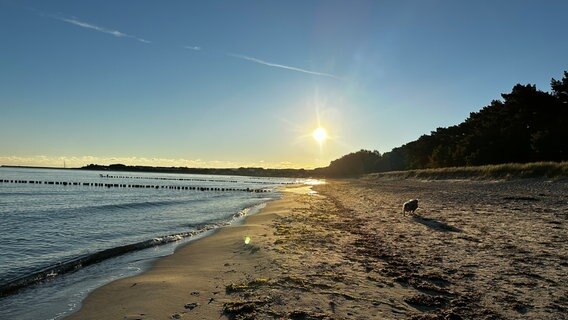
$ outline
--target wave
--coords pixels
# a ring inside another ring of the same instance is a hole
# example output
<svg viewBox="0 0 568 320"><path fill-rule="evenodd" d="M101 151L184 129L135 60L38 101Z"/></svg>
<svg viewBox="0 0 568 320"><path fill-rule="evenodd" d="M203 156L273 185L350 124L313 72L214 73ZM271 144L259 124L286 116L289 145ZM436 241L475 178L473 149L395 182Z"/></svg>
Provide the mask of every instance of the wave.
<svg viewBox="0 0 568 320"><path fill-rule="evenodd" d="M45 192L6 192L0 191L0 196L29 196L48 195L53 195L53 193Z"/></svg>
<svg viewBox="0 0 568 320"><path fill-rule="evenodd" d="M22 276L9 280L3 284L0 283L0 298L14 294L23 289L64 274L71 273L85 267L116 257L129 253L182 240L186 238L194 236L219 227L228 225L250 214L254 214L267 204L264 202L243 209L233 214L229 221L211 221L207 223L203 223L193 224L188 226L192 231L185 232L162 236L147 240L135 243L103 250L73 258L32 272ZM271 200L269 197L264 200Z"/></svg>
<svg viewBox="0 0 568 320"><path fill-rule="evenodd" d="M11 280L4 284L0 284L0 298L17 293L20 290L30 286L53 278L57 276L76 271L80 269L103 261L112 258L129 253L181 240L212 229L218 225L206 225L200 224L197 230L163 236L135 243L99 251L95 253L87 254L64 261L16 278Z"/></svg>
<svg viewBox="0 0 568 320"><path fill-rule="evenodd" d="M198 198L196 199L170 200L156 201L130 202L111 204L100 205L86 206L77 208L73 208L73 210L100 210L111 211L117 209L139 209L147 207L158 207L200 202L207 199Z"/></svg>
<svg viewBox="0 0 568 320"><path fill-rule="evenodd" d="M46 214L56 213L59 215L64 215L70 213L83 213L88 212L90 213L104 211L111 211L129 209L142 209L152 207L165 207L169 206L187 204L189 203L194 204L208 199L203 198L197 198L195 199L172 200L154 201L149 201L123 202L111 204L105 204L85 205L76 207L62 208L49 208L30 211L28 213L48 215Z"/></svg>

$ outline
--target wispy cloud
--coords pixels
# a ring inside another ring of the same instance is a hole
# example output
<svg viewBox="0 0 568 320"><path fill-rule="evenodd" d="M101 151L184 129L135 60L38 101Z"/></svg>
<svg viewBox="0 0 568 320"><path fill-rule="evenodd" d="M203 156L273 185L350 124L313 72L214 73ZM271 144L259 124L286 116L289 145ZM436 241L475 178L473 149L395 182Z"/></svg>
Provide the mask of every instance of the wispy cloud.
<svg viewBox="0 0 568 320"><path fill-rule="evenodd" d="M201 51L202 49L201 47L197 46L183 46L183 48L196 51Z"/></svg>
<svg viewBox="0 0 568 320"><path fill-rule="evenodd" d="M253 62L263 65L290 70L293 71L305 73L315 75L329 77L337 79L342 79L335 75L327 73L313 71L285 65L268 62L254 57L238 54L231 53L227 53L227 55L236 58Z"/></svg>
<svg viewBox="0 0 568 320"><path fill-rule="evenodd" d="M121 37L134 39L140 42L150 44L150 41L136 36L127 34L119 31L110 29L92 24L87 22L81 21L75 18L67 18L59 16L53 15L44 15L67 23L69 23L81 27L112 35L116 37Z"/></svg>
<svg viewBox="0 0 568 320"><path fill-rule="evenodd" d="M143 43L149 44L151 41L116 30L111 29L80 20L75 17L67 18L59 15L39 13L41 15L77 26L111 35L120 38L131 38ZM252 62L266 66L314 75L338 79L342 79L338 76L333 74L315 71L271 62L259 59L255 57L233 53L226 53L226 55L235 58ZM185 45L181 48L194 51L202 51L202 47L198 46Z"/></svg>

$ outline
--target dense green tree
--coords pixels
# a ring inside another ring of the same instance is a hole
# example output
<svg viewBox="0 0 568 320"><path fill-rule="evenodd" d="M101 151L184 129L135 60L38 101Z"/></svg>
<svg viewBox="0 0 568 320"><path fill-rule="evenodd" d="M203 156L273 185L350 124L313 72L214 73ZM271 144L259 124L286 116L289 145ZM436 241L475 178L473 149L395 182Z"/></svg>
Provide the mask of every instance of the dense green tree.
<svg viewBox="0 0 568 320"><path fill-rule="evenodd" d="M383 154L364 150L350 154L331 162L330 166L319 172L334 176L348 176L372 172L456 166L494 164L516 162L520 163L536 161L568 161L568 72L564 72L564 77L560 80L551 79L551 93L538 90L535 85L515 85L510 93L502 94L502 100L495 100L477 112L472 112L464 122L447 128L440 128L411 142Z"/></svg>
<svg viewBox="0 0 568 320"><path fill-rule="evenodd" d="M361 150L360 151L348 154L336 160L332 161L328 167L324 170L323 174L334 177L339 177L354 176L374 171L378 164L378 161L382 155L377 151Z"/></svg>
<svg viewBox="0 0 568 320"><path fill-rule="evenodd" d="M553 95L557 98L560 103L564 104L568 104L568 71L564 71L564 78L561 80L555 80L554 77L551 81L551 86Z"/></svg>

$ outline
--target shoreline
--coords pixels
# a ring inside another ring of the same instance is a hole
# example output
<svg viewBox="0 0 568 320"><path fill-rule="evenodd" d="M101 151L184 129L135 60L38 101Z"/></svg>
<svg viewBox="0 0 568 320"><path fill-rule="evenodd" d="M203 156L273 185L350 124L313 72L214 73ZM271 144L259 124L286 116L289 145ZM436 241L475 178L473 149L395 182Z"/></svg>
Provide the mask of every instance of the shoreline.
<svg viewBox="0 0 568 320"><path fill-rule="evenodd" d="M243 223L248 216L252 216L264 208L266 204L280 198L275 198L271 200L245 208L234 214L229 220L224 222L215 224L207 224L195 230L186 232L164 235L151 239L99 251L71 258L62 262L45 267L11 280L4 284L0 285L0 298L4 298L17 294L21 291L53 279L92 265L105 262L107 260L138 252L144 250L167 245L174 245L182 247L192 242L211 235L215 233L218 229L231 225L239 225ZM148 268L152 266L151 262Z"/></svg>
<svg viewBox="0 0 568 320"><path fill-rule="evenodd" d="M281 199L269 203L261 212L248 218L243 225L226 227L212 235L189 244L172 255L159 260L150 271L138 276L117 281L95 291L84 303L83 308L67 319L281 319L406 319L421 320L444 319L561 319L568 311L567 249L568 204L564 200L568 190L568 181L527 180L523 181L437 181L361 179L357 180L334 180L312 188L319 193L309 193L310 187L286 188ZM418 213L413 215L400 214L400 205L410 198L420 198ZM245 246L245 235L253 240Z"/></svg>
<svg viewBox="0 0 568 320"><path fill-rule="evenodd" d="M306 194L310 188L309 186L287 186L282 188L282 197L268 202L254 214L244 216L242 221L208 231L209 234L178 247L173 254L157 259L148 269L137 275L117 280L92 291L82 303L78 310L63 319L165 319L183 315L190 311L184 306L195 302L200 306L191 311L191 316L198 318L218 318L224 300L225 288L219 284L214 284L216 277L222 273L225 281L233 278L236 282L239 277L238 271L232 269L228 272L226 267L238 265L239 271L254 270L254 263L262 259L262 253L257 243L262 241L269 231L269 224L276 216L288 210L293 199L290 195L290 189L303 189ZM244 236L248 236L253 240L247 246L244 242ZM155 299L160 296L166 299Z"/></svg>
<svg viewBox="0 0 568 320"><path fill-rule="evenodd" d="M226 192L196 192L154 189L135 190L117 189L113 190L88 188L82 184L100 179L89 172L51 172L47 170L13 170L9 168L0 168L5 179L17 181L82 181L81 186L72 187L62 186L53 188L35 183L12 185L0 184L6 205L1 212L5 217L2 247L6 254L6 262L1 265L2 280L0 286L0 318L27 319L60 319L76 311L90 292L114 280L132 276L148 269L156 259L172 254L176 247L180 247L197 238L193 236L164 245L163 243L195 232L200 233L210 228L216 228L232 223L241 223L244 213L251 214L256 211L256 205L282 197L280 192L257 194ZM273 182L269 187L275 192L278 187L277 182L290 180L265 180L234 177L210 177L203 178L214 187L260 187ZM183 187L207 182L171 182ZM115 181L122 184L131 182L125 178ZM168 176L149 174L144 176L164 178ZM201 177L193 176L177 176L184 179ZM156 184L170 184L165 181L156 181Z"/></svg>

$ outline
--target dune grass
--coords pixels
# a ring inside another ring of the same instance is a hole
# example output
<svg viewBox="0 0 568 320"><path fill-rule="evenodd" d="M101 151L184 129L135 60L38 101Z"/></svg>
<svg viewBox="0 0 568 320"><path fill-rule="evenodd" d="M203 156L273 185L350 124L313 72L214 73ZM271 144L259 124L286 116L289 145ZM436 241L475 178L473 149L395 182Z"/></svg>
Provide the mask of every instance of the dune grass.
<svg viewBox="0 0 568 320"><path fill-rule="evenodd" d="M373 173L366 176L373 178L381 178L404 179L408 178L427 179L508 179L539 178L562 179L568 177L568 162L535 162L531 163L513 163L493 165L442 168L409 170L405 171L396 171L380 173Z"/></svg>

